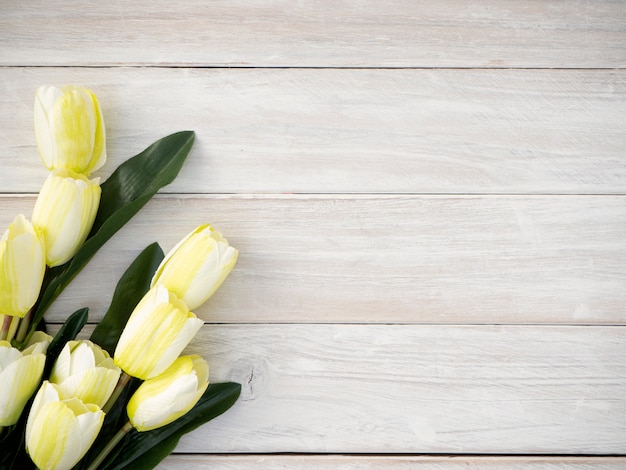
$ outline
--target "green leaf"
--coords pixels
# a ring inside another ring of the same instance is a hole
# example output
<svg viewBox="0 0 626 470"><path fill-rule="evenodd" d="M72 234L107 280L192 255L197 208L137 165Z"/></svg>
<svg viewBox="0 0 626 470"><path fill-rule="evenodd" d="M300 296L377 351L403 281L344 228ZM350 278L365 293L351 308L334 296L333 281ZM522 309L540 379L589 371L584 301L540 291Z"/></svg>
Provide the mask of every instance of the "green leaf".
<svg viewBox="0 0 626 470"><path fill-rule="evenodd" d="M92 229L85 243L68 263L48 270L45 277L41 296L36 306L27 341L48 308L65 287L80 271L103 245L150 200L157 191L174 180L182 166L192 146L195 135L193 131L182 131L159 140L140 153L120 165L115 171L101 186L102 190L100 206Z"/></svg>
<svg viewBox="0 0 626 470"><path fill-rule="evenodd" d="M153 243L146 248L132 263L120 279L117 285L109 308L104 317L96 327L90 338L95 343L99 345L113 356L119 338L134 308L148 290L153 275L164 257L163 251L157 243Z"/></svg>
<svg viewBox="0 0 626 470"><path fill-rule="evenodd" d="M212 384L208 387L200 400L190 412L167 426L151 431L143 432L131 431L118 447L115 457L110 454L105 470L137 470L152 469L174 450L180 438L185 434L225 412L235 403L241 393L241 384L229 382Z"/></svg>

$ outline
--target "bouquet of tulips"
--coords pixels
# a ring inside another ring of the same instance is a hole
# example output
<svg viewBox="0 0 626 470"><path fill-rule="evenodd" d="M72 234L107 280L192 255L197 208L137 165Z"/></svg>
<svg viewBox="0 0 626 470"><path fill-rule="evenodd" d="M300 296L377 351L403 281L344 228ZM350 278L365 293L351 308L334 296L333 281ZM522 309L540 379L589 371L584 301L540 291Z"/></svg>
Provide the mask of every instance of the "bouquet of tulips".
<svg viewBox="0 0 626 470"><path fill-rule="evenodd" d="M60 88L46 86L38 88L35 101L35 135L42 160L50 171L37 198L30 221L22 215L17 215L0 241L0 469L126 469L153 468L173 450L181 436L227 410L240 395L239 383L209 384L209 365L200 355L180 355L204 323L192 312L216 291L234 267L239 252L209 225L202 225L183 238L166 256L156 242L146 248L131 264L118 283L109 310L88 339L76 340L87 320L88 309L83 307L70 316L53 338L45 332L44 312L101 246L123 226L163 186L170 183L178 173L193 143L194 132L178 132L160 140L124 163L101 186L98 178L89 179L90 173L100 168L106 161L105 128L98 101L91 90L72 86Z"/></svg>

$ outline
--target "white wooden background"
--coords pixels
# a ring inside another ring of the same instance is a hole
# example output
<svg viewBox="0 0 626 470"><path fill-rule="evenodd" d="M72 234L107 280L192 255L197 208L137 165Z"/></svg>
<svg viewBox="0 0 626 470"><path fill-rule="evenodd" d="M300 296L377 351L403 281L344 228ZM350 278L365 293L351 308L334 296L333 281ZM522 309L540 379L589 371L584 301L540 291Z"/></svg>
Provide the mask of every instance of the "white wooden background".
<svg viewBox="0 0 626 470"><path fill-rule="evenodd" d="M117 165L167 133L195 129L197 141L180 176L108 243L51 310L47 320L60 323L71 310L88 305L95 323L106 309L118 277L144 246L157 240L166 250L200 222L210 222L241 250L239 265L221 290L197 313L208 321L190 348L209 359L213 381L234 380L243 384L242 398L231 411L184 438L162 469L462 469L626 469L626 223L626 2L603 0L288 1L90 1L0 0L0 226L3 230L18 211L28 215L46 172L38 159L32 126L34 92L39 85L75 83L91 87L100 99L106 123L109 163L97 174L105 179Z"/></svg>

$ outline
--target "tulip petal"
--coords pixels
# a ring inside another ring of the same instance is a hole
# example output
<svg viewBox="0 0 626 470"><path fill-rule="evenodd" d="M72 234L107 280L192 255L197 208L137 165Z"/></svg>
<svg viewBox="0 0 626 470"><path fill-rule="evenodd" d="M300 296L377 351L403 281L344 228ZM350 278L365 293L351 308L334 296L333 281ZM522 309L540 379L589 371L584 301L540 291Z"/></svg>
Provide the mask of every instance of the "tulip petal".
<svg viewBox="0 0 626 470"><path fill-rule="evenodd" d="M94 404L102 408L106 403L111 395L119 379L120 375L119 369L109 369L101 367L97 367L85 371L75 389L74 390L74 395L85 403Z"/></svg>
<svg viewBox="0 0 626 470"><path fill-rule="evenodd" d="M44 164L51 170L62 168L87 175L92 171L101 167L106 159L105 129L101 110L95 95L92 91L82 87L67 86L60 89L50 86L42 86L37 91L34 108L34 119L36 140Z"/></svg>
<svg viewBox="0 0 626 470"><path fill-rule="evenodd" d="M36 301L39 293L45 272L44 245L33 225L20 214L16 216L14 220L4 234L0 242L0 314L23 317Z"/></svg>
<svg viewBox="0 0 626 470"><path fill-rule="evenodd" d="M35 430L35 418L44 407L46 404L54 402L60 401L60 397L56 386L47 381L44 381L39 389L31 406L27 423L25 435L27 443L31 439Z"/></svg>
<svg viewBox="0 0 626 470"><path fill-rule="evenodd" d="M61 400L57 386L45 380L33 402L27 422L26 431L26 448L32 459L40 469L57 470L69 469L82 458L95 439L104 419L104 414L96 405L85 405L79 399Z"/></svg>
<svg viewBox="0 0 626 470"><path fill-rule="evenodd" d="M37 414L33 423L31 438L27 443L27 450L35 464L42 470L48 470L60 468L71 468L71 454L76 453L76 436L81 433L74 415L65 404L59 401L49 403L42 407Z"/></svg>
<svg viewBox="0 0 626 470"><path fill-rule="evenodd" d="M72 358L70 374L80 373L93 368L97 365L96 364L94 356L89 343L79 341L72 352Z"/></svg>
<svg viewBox="0 0 626 470"><path fill-rule="evenodd" d="M3 341L0 345L0 372L4 371L8 366L17 361L22 357L22 353L17 349L12 347L8 341Z"/></svg>
<svg viewBox="0 0 626 470"><path fill-rule="evenodd" d="M64 91L62 96L58 99L50 110L48 116L52 139L57 143L57 157L62 156L66 162L64 166L78 172L82 172L84 168L82 162L88 159L91 154L93 143L93 137L95 125L90 96L86 101L83 90L78 89ZM59 167L61 162L55 161L55 167Z"/></svg>
<svg viewBox="0 0 626 470"><path fill-rule="evenodd" d="M51 371L50 376L50 381L57 384L61 382L70 376L71 358L70 342L67 342L58 356Z"/></svg>
<svg viewBox="0 0 626 470"><path fill-rule="evenodd" d="M63 264L69 260L85 241L93 225L99 204L101 192L98 178L90 180L83 176L67 170L54 170L45 181L36 201L32 216L33 224L43 232L46 246L47 264L52 267Z"/></svg>
<svg viewBox="0 0 626 470"><path fill-rule="evenodd" d="M89 93L91 98L94 111L95 125L95 129L93 143L92 157L89 164L85 169L84 173L88 174L101 168L106 161L106 135L104 121L98 101L94 93L89 90Z"/></svg>
<svg viewBox="0 0 626 470"><path fill-rule="evenodd" d="M87 406L77 399L46 403L34 416L31 431L26 441L27 451L36 465L43 470L62 470L72 468L84 455L95 439L102 425L104 414L97 406Z"/></svg>
<svg viewBox="0 0 626 470"><path fill-rule="evenodd" d="M162 285L182 299L188 306L192 310L198 307L214 294L232 270L236 262L238 251L230 246L225 238L207 224L198 227L181 240L166 256L157 270L151 282L151 286Z"/></svg>
<svg viewBox="0 0 626 470"><path fill-rule="evenodd" d="M169 367L172 363L181 353L190 342L200 329L204 323L203 321L195 316L188 318L176 335L170 343L158 362L154 366L152 371L148 378L153 377L161 373Z"/></svg>
<svg viewBox="0 0 626 470"><path fill-rule="evenodd" d="M101 347L88 340L68 341L55 363L50 376L50 381L58 385L63 398L77 398L87 404L94 404L102 408L111 395L120 375L120 369L114 365L113 361Z"/></svg>
<svg viewBox="0 0 626 470"><path fill-rule="evenodd" d="M40 382L45 364L45 355L41 354L34 354L19 358L4 368L0 373L0 426L9 426L15 424L18 420L27 402L35 391Z"/></svg>
<svg viewBox="0 0 626 470"><path fill-rule="evenodd" d="M132 424L137 430L142 432L158 428L172 422L188 412L198 401L208 386L208 365L205 360L198 356L183 356L176 359L168 369L158 376L144 382L131 398L127 406L128 415Z"/></svg>
<svg viewBox="0 0 626 470"><path fill-rule="evenodd" d="M36 141L43 162L49 170L53 170L57 159L56 156L57 151L50 130L50 125L47 110L52 108L55 101L62 96L62 92L58 88L50 86L40 86L36 93L34 109L34 122Z"/></svg>
<svg viewBox="0 0 626 470"><path fill-rule="evenodd" d="M105 414L96 405L86 405L88 412L86 412L77 416L78 423L81 431L80 436L80 455L79 459L87 452L95 440L101 428Z"/></svg>
<svg viewBox="0 0 626 470"><path fill-rule="evenodd" d="M149 291L139 303L131 315L120 337L114 356L115 364L122 368L128 374L145 380L161 373L174 361L201 327L204 322L190 312L182 301L161 286L156 286Z"/></svg>

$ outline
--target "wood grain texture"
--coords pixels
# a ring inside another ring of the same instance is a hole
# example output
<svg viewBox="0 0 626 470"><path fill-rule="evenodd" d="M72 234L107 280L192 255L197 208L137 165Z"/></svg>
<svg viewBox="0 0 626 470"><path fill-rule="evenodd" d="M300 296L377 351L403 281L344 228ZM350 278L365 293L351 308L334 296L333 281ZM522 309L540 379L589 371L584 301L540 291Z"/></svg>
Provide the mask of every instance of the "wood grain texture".
<svg viewBox="0 0 626 470"><path fill-rule="evenodd" d="M216 470L238 470L242 469L265 470L284 470L288 469L317 470L337 469L342 470L375 470L379 469L400 470L549 470L622 470L626 465L626 458L552 457L495 457L489 458L460 456L440 457L418 456L369 456L305 455L284 456L264 455L179 455L168 457L157 469L164 470L196 470L208 468Z"/></svg>
<svg viewBox="0 0 626 470"><path fill-rule="evenodd" d="M289 70L144 69L0 68L0 82L5 86L0 96L0 134L3 144L0 192L37 192L46 173L39 160L33 132L33 101L36 88L45 83L80 83L92 87L100 98L108 131L108 163L99 174L106 178L118 165L162 136L184 129L196 130L197 141L178 179L165 191L189 193L298 193L560 193L625 193L626 185L626 71L412 70Z"/></svg>
<svg viewBox="0 0 626 470"><path fill-rule="evenodd" d="M624 323L626 319L626 198L622 196L512 196L506 197L384 196L176 196L158 196L99 252L91 263L52 306L50 319L58 319L83 306L91 306L93 320L99 319L106 309L115 284L135 256L147 245L157 240L166 251L198 224L210 222L241 250L237 267L217 294L196 312L211 322L291 322L544 323ZM35 202L31 196L13 197L0 197L0 226L6 227L17 212L29 213Z"/></svg>
<svg viewBox="0 0 626 470"><path fill-rule="evenodd" d="M192 2L173 3L165 0L136 0L132 2L101 2L26 0L15 2L5 0L1 3L0 28L1 65L191 65L195 66L422 67L624 67L626 63L626 6L621 1L599 0L594 2L545 0L503 3L496 0L448 0L444 2L397 0L382 3L371 0L358 2L343 1L293 2L286 0L271 2L246 1Z"/></svg>
<svg viewBox="0 0 626 470"><path fill-rule="evenodd" d="M32 127L34 94L38 85L75 83L92 87L100 99L107 127L110 162L97 176L106 178L117 165L167 133L188 129L197 131L197 141L180 177L107 244L49 311L52 331L76 308L90 306L92 323L102 317L121 272L146 245L157 240L167 250L196 225L209 221L241 250L240 262L225 286L198 312L207 322L188 350L208 358L213 382L233 380L243 384L242 397L230 412L187 435L159 469L238 469L601 470L626 469L626 457L592 457L588 455L626 455L626 8L626 1L497 0L279 1L88 1L0 0L0 147L0 233L18 212L29 214L47 171L39 164Z"/></svg>
<svg viewBox="0 0 626 470"><path fill-rule="evenodd" d="M626 329L619 327L472 326L358 325L205 325L187 351L203 355L210 362L212 382L231 380L243 384L241 398L229 412L182 438L177 451L185 453L270 452L373 453L566 453L605 454L626 453Z"/></svg>

